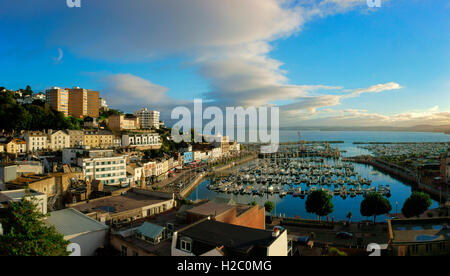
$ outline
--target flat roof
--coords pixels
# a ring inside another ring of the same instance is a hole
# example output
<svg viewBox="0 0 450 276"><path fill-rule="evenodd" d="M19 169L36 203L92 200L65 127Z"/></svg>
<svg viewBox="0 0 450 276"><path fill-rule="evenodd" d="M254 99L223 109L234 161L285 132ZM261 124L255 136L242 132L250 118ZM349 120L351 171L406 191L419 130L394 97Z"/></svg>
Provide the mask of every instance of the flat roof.
<svg viewBox="0 0 450 276"><path fill-rule="evenodd" d="M216 216L225 213L225 212L234 208L234 206L220 203L212 202L214 201L209 201L186 211L187 213L205 216Z"/></svg>
<svg viewBox="0 0 450 276"><path fill-rule="evenodd" d="M231 249L247 252L256 246L261 247L269 247L275 239L272 236L272 231L263 230L245 227L211 220L206 220L180 231L180 237L186 236L196 241L207 244L214 247L219 247L224 246Z"/></svg>
<svg viewBox="0 0 450 276"><path fill-rule="evenodd" d="M26 191L27 190L22 189L20 190L0 191L0 202L6 202L12 200L17 200L21 199L25 197L32 196L44 195L44 194L33 190L29 190L28 194Z"/></svg>
<svg viewBox="0 0 450 276"><path fill-rule="evenodd" d="M449 229L450 223L450 218L433 218L429 219L415 219L395 220L391 220L391 227L393 235L393 243L418 243L423 242L446 241L450 241L450 233Z"/></svg>
<svg viewBox="0 0 450 276"><path fill-rule="evenodd" d="M123 195L108 197L92 200L87 203L83 203L71 206L75 209L83 213L99 212L106 213L118 213L160 203L170 200L169 199L155 196L151 195L145 195L132 192L128 191Z"/></svg>
<svg viewBox="0 0 450 276"><path fill-rule="evenodd" d="M109 227L91 218L72 208L60 210L58 211L50 212L46 222L50 225L55 227L57 231L65 236L70 236L80 234L93 232L108 229Z"/></svg>

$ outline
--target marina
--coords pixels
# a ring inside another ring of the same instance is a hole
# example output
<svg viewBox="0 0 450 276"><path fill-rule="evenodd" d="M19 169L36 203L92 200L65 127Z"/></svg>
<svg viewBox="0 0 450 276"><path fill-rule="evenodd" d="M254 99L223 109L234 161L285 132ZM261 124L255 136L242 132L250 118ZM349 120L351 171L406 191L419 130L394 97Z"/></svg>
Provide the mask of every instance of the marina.
<svg viewBox="0 0 450 276"><path fill-rule="evenodd" d="M317 219L315 215L306 212L305 201L309 193L315 190L322 190L331 195L335 210L329 215L329 219L346 220L348 212L352 212L352 221L359 221L368 219L360 215L360 205L366 193L375 192L382 194L390 201L392 208L391 214L400 212L405 201L411 194L414 188L409 184L398 179L369 165L341 161L350 156L361 154L371 154L368 150L354 145L352 140L346 138L345 143L334 144L320 143L304 145L305 149L311 156L302 153L301 144L281 146L277 154L261 157L251 162L236 167L224 174L213 176L204 180L187 198L191 200L202 199L211 199L218 197L231 199L235 202L247 204L255 202L262 206L267 201L275 202L275 214L290 217L299 217L307 219ZM314 152L322 152L328 148L332 157L314 156ZM450 136L432 134L438 143ZM376 140L368 138L370 133L359 133L360 140ZM406 133L407 141L415 141L410 133ZM378 216L377 221L385 221L388 216ZM416 138L420 143L424 134L418 134ZM436 208L439 204L433 200L431 208ZM317 133L312 132L310 137L316 137ZM338 133L341 140L344 133ZM401 135L392 140L402 139ZM324 133L324 137L329 138L328 133ZM341 157L337 157L336 153L340 153ZM382 137L378 139L386 140Z"/></svg>

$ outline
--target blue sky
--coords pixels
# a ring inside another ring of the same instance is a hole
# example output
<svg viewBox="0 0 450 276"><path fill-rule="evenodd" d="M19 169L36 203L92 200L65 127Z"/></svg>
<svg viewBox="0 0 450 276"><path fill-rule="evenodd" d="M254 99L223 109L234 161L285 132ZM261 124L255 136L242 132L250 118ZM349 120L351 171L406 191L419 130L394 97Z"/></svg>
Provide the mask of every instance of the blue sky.
<svg viewBox="0 0 450 276"><path fill-rule="evenodd" d="M173 105L188 104L196 96L220 106L238 105L253 106L276 104L280 106L285 125L393 125L406 126L424 123L437 124L450 124L450 18L450 7L447 0L383 0L380 8L368 8L364 0L269 0L227 1L187 0L181 3L174 0L130 1L82 0L82 8L67 8L65 0L51 1L16 0L0 2L0 86L17 89L30 85L37 91L52 86L70 87L77 86L99 90L112 107L130 112L139 107L160 108L167 117ZM60 60L58 48L63 52Z"/></svg>

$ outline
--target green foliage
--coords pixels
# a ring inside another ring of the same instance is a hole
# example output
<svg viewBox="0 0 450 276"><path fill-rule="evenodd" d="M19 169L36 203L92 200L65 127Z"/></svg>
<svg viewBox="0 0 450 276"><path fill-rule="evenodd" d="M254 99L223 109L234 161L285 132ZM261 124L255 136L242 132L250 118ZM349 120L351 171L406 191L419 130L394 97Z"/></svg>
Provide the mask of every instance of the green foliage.
<svg viewBox="0 0 450 276"><path fill-rule="evenodd" d="M273 202L269 201L268 201L266 202L265 202L264 206L266 211L270 213L274 210L275 206Z"/></svg>
<svg viewBox="0 0 450 276"><path fill-rule="evenodd" d="M80 129L80 124L79 119L71 118L72 117L65 118L64 114L51 109L47 104L38 103L38 104L21 105L16 102L12 93L7 92L5 93L0 93L0 118L2 118L0 125L0 129L4 129L8 131L15 130L33 130L52 129L56 130L65 129Z"/></svg>
<svg viewBox="0 0 450 276"><path fill-rule="evenodd" d="M307 198L306 203L305 201L306 211L309 213L313 213L319 216L319 217L326 216L331 213L333 212L334 206L332 202L332 198L324 191L317 190L310 193Z"/></svg>
<svg viewBox="0 0 450 276"><path fill-rule="evenodd" d="M251 206L256 206L257 204L257 202L255 201L253 201L248 204Z"/></svg>
<svg viewBox="0 0 450 276"><path fill-rule="evenodd" d="M37 205L29 200L23 199L20 201L11 203L5 215L5 219L2 220L4 235L0 236L0 256L65 256L69 255L67 248L69 242L64 240L64 237L56 231L54 227L47 226L44 221L45 215L36 210Z"/></svg>
<svg viewBox="0 0 450 276"><path fill-rule="evenodd" d="M347 253L344 252L337 249L337 248L332 247L328 249L328 256L348 256Z"/></svg>
<svg viewBox="0 0 450 276"><path fill-rule="evenodd" d="M404 204L402 209L402 213L405 217L410 218L415 216L419 216L425 212L427 210L428 210L432 203L430 196L428 194L421 192L413 192L411 196L407 198Z"/></svg>
<svg viewBox="0 0 450 276"><path fill-rule="evenodd" d="M374 224L376 220L376 216L380 215L387 214L392 210L392 207L389 201L384 197L380 194L375 192L373 192L366 195L365 195L364 199L361 203L360 208L361 215L369 217L372 216L374 217Z"/></svg>

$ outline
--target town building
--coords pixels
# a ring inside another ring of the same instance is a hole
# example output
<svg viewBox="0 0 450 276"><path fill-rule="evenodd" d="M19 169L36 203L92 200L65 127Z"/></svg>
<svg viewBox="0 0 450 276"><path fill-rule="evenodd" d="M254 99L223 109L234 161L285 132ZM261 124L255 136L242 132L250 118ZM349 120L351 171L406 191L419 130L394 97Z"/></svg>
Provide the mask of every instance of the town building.
<svg viewBox="0 0 450 276"><path fill-rule="evenodd" d="M193 156L193 152L189 151L183 153L183 164L191 164L194 160Z"/></svg>
<svg viewBox="0 0 450 276"><path fill-rule="evenodd" d="M70 138L70 147L72 148L79 147L84 145L84 132L81 130L68 130L68 131Z"/></svg>
<svg viewBox="0 0 450 276"><path fill-rule="evenodd" d="M59 151L65 148L69 148L70 146L70 136L69 132L65 130L61 130L57 131L48 130L48 148L53 151Z"/></svg>
<svg viewBox="0 0 450 276"><path fill-rule="evenodd" d="M109 129L116 131L129 130L134 130L139 129L139 118L137 117L132 117L130 116L128 117L123 114L119 114L121 115L112 115L108 117L108 125Z"/></svg>
<svg viewBox="0 0 450 276"><path fill-rule="evenodd" d="M87 130L83 132L83 145L88 147L95 148L112 148L114 145L114 135L111 131L99 129L100 130Z"/></svg>
<svg viewBox="0 0 450 276"><path fill-rule="evenodd" d="M127 224L133 221L165 212L175 207L176 205L174 194L169 193L155 192L134 188L117 196L113 196L90 200L87 202L82 202L69 206L101 222L111 225L119 226L123 224Z"/></svg>
<svg viewBox="0 0 450 276"><path fill-rule="evenodd" d="M62 159L64 164L76 164L83 172L84 179L89 181L96 180L101 180L104 185L112 185L116 186L126 184L127 180L126 169L127 159L127 155L116 154L113 150L97 149L78 149L64 149Z"/></svg>
<svg viewBox="0 0 450 276"><path fill-rule="evenodd" d="M110 244L119 252L121 256L170 256L171 234L171 230L167 227L148 222L144 222L142 225L121 231L114 233L110 235Z"/></svg>
<svg viewBox="0 0 450 276"><path fill-rule="evenodd" d="M59 233L63 235L65 240L69 241L77 247L75 248L81 250L78 252L79 256L95 256L97 249L104 247L107 244L109 227L91 218L72 208L67 209L51 212L45 222L50 226L54 226Z"/></svg>
<svg viewBox="0 0 450 276"><path fill-rule="evenodd" d="M95 118L99 117L99 92L81 88L79 87L75 87L71 89L68 89L69 95L69 115L73 116L77 118L83 118L87 116L93 117Z"/></svg>
<svg viewBox="0 0 450 276"><path fill-rule="evenodd" d="M36 191L31 189L27 190L23 189L17 190L0 191L0 209L8 209L11 202L18 202L24 198L33 202L36 206L38 211L45 215L47 212L47 198L46 194L42 193Z"/></svg>
<svg viewBox="0 0 450 276"><path fill-rule="evenodd" d="M186 211L186 219L187 223L193 223L202 219L210 217L213 221L214 220L231 224L265 230L265 208L257 205L252 206L244 204L232 204L218 203L214 201L209 201Z"/></svg>
<svg viewBox="0 0 450 276"><path fill-rule="evenodd" d="M13 154L17 154L26 153L27 149L27 145L25 141L23 139L15 138L12 138L8 139L4 144L4 148L7 153Z"/></svg>
<svg viewBox="0 0 450 276"><path fill-rule="evenodd" d="M60 112L64 113L65 117L69 115L69 91L68 89L64 89L57 87L53 87L53 88L46 90L46 97L45 99L47 104L53 109Z"/></svg>
<svg viewBox="0 0 450 276"><path fill-rule="evenodd" d="M412 219L392 220L388 220L388 224L389 246L394 256L448 256L450 253L450 218L446 217L440 218Z"/></svg>
<svg viewBox="0 0 450 276"><path fill-rule="evenodd" d="M448 185L450 185L450 150L445 151L447 152L442 153L441 158L441 177L444 183Z"/></svg>
<svg viewBox="0 0 450 276"><path fill-rule="evenodd" d="M154 133L146 132L148 133L138 132L129 132L122 134L122 146L125 147L131 147L143 150L146 149L157 149L161 148L162 145L160 137L158 133Z"/></svg>
<svg viewBox="0 0 450 276"><path fill-rule="evenodd" d="M287 230L282 227L277 226L271 231L257 229L230 224L212 220L206 218L203 220L186 227L173 233L172 239L171 256L210 256L253 257L276 256L288 256L288 243Z"/></svg>
<svg viewBox="0 0 450 276"><path fill-rule="evenodd" d="M134 112L135 116L139 118L139 124L141 129L149 129L153 128L158 129L160 128L160 112L158 111L153 111L147 109L147 108L143 108Z"/></svg>
<svg viewBox="0 0 450 276"><path fill-rule="evenodd" d="M25 138L27 149L28 152L32 152L41 151L48 149L48 138L46 133L42 131L27 131L25 134Z"/></svg>

